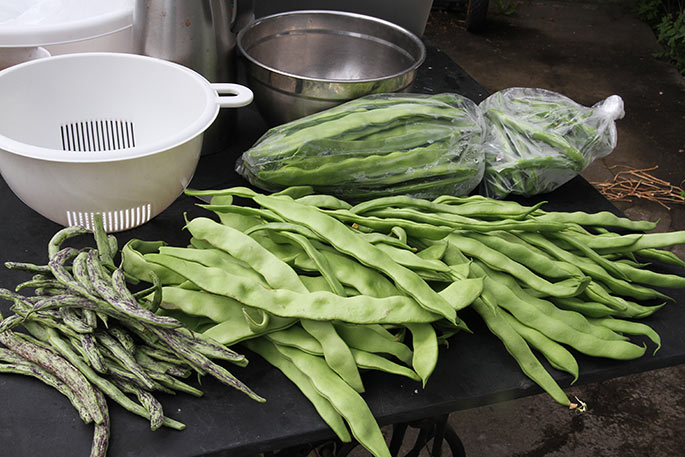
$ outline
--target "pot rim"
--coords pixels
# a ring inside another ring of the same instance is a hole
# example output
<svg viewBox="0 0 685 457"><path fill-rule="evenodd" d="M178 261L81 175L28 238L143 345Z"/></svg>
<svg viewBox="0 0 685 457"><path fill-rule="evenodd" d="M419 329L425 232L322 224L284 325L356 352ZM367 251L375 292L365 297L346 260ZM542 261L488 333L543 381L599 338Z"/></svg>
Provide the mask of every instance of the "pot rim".
<svg viewBox="0 0 685 457"><path fill-rule="evenodd" d="M363 14L344 11L330 10L296 10L268 15L254 21L239 31L237 38L237 44L239 51L249 62L262 69L278 75L304 81L324 83L349 84L371 83L393 79L415 71L424 63L426 56L426 47L419 37L407 29L389 21L379 18ZM260 62L250 55L249 51L245 49L243 42L248 34L257 27L266 22L289 16L304 16L313 14L317 15L346 16L376 23L399 32L409 38L416 46L419 52L412 65L399 72L380 77L357 79L322 78L306 76L280 70Z"/></svg>

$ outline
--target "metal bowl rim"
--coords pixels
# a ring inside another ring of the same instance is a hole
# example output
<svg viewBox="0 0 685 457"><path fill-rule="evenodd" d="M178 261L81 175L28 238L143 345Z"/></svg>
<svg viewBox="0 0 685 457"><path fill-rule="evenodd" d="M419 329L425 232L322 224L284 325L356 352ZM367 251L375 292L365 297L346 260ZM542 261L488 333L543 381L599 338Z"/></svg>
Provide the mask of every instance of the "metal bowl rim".
<svg viewBox="0 0 685 457"><path fill-rule="evenodd" d="M426 56L426 49L424 44L419 37L407 29L389 21L375 17L358 13L333 10L297 10L273 14L257 19L240 30L237 36L237 45L241 54L253 64L261 68L282 76L285 76L300 80L313 82L350 84L381 81L398 77L417 70L425 60ZM244 37L249 31L260 23L279 17L285 16L304 15L307 14L323 14L337 16L347 16L375 22L394 29L404 34L417 44L419 51L419 56L411 66L400 72L381 77L360 79L341 79L309 77L279 70L264 64L253 58L243 47L243 41Z"/></svg>

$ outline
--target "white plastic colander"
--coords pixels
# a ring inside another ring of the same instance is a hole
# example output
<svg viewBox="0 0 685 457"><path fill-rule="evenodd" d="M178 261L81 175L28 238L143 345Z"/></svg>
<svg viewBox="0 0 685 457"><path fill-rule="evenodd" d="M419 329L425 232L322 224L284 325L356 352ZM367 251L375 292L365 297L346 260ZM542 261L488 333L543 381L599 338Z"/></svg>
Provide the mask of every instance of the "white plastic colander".
<svg viewBox="0 0 685 457"><path fill-rule="evenodd" d="M238 84L213 84L186 67L159 59L131 54L105 53L83 53L50 57L25 63L0 71L0 172L10 188L23 202L45 217L63 226L78 225L92 227L93 215L102 213L107 232L127 230L145 223L165 209L179 196L190 182L199 160L203 133L213 122L220 108L245 106L253 100L252 91Z"/></svg>

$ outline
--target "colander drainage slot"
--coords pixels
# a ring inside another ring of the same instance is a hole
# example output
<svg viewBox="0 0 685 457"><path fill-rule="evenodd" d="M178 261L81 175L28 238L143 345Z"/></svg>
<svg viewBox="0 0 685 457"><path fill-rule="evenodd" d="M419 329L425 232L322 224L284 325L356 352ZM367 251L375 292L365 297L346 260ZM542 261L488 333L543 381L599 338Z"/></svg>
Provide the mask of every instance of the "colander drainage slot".
<svg viewBox="0 0 685 457"><path fill-rule="evenodd" d="M120 120L93 120L61 125L60 130L63 150L68 151L93 152L94 151L108 151L121 149L135 147L135 143L134 126L133 122Z"/></svg>
<svg viewBox="0 0 685 457"><path fill-rule="evenodd" d="M91 230L94 228L94 218L95 214L102 214L105 231L110 232L116 232L125 230L139 226L147 222L151 219L151 204L144 205L127 209L102 212L93 212L67 211L67 219L70 226L78 225Z"/></svg>

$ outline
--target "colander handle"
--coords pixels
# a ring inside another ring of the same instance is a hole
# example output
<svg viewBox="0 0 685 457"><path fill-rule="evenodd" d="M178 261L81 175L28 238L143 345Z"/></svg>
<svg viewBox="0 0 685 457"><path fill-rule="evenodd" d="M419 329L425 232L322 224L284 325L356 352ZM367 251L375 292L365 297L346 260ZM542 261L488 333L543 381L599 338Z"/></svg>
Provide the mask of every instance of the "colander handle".
<svg viewBox="0 0 685 457"><path fill-rule="evenodd" d="M253 101L253 92L248 88L239 84L227 83L210 83L210 87L217 92L217 101L220 108L232 108L245 106L249 104ZM230 96L220 96L224 94L230 94Z"/></svg>

